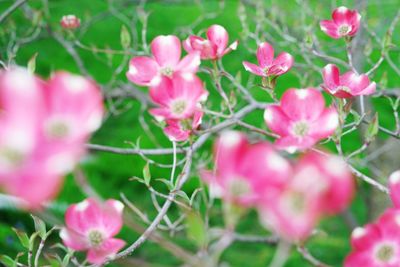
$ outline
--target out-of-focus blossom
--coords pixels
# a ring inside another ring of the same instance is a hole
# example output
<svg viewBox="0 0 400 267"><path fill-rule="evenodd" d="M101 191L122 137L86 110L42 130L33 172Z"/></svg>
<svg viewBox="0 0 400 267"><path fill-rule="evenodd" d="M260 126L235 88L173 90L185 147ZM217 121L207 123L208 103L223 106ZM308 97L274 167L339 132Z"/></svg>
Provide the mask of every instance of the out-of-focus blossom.
<svg viewBox="0 0 400 267"><path fill-rule="evenodd" d="M151 86L149 93L152 101L160 107L151 109L150 112L156 119L161 121L170 119L177 120L186 119L192 117L197 110L199 109L200 103L206 100L209 92L204 89L202 81L196 76L192 74L187 74L183 75L174 75L173 79L160 79L157 85Z"/></svg>
<svg viewBox="0 0 400 267"><path fill-rule="evenodd" d="M65 216L65 222L66 226L60 232L60 236L67 247L77 251L87 251L87 262L94 264L101 264L116 255L118 251L124 247L125 241L113 237L121 231L123 223L122 215L124 206L120 201L114 200L108 200L104 203L100 203L93 199L87 199L79 203L71 205L67 210Z"/></svg>
<svg viewBox="0 0 400 267"><path fill-rule="evenodd" d="M321 217L325 215L333 215L345 209L349 204L354 192L354 182L351 173L344 162L336 156L319 154L315 152L309 152L299 160L294 169L294 176L283 186L274 191L266 198L260 202L259 208L259 212L262 223L273 230L286 239L290 241L297 241L306 239L312 232Z"/></svg>
<svg viewBox="0 0 400 267"><path fill-rule="evenodd" d="M256 75L265 77L274 76L279 76L285 73L292 67L294 60L292 56L288 53L284 52L280 53L274 60L274 48L268 42L262 42L258 47L257 51L257 55L258 65L245 61L244 60L243 64L246 70Z"/></svg>
<svg viewBox="0 0 400 267"><path fill-rule="evenodd" d="M323 78L324 82L323 86L322 86L324 90L333 95L340 98L347 98L355 96L364 95L369 95L374 93L376 89L376 83L374 82L371 83L367 75L364 74L358 75L352 71L347 72L340 76L339 70L337 66L333 64L329 64L323 68Z"/></svg>
<svg viewBox="0 0 400 267"><path fill-rule="evenodd" d="M272 105L266 108L264 115L265 122L271 130L280 136L276 143L278 147L288 150L288 151L303 150L311 147L320 140L328 137L333 134L338 124L338 114L335 107L325 108L325 102L322 93L317 90L312 88L306 89L289 89L283 94L280 105Z"/></svg>
<svg viewBox="0 0 400 267"><path fill-rule="evenodd" d="M215 170L211 171L203 171L202 176L203 180L209 185L211 194L217 197L221 197L226 201L245 206L251 206L257 204L260 199L272 193L281 186L288 180L292 170L290 164L274 150L270 144L266 142L262 142L251 145L244 135L238 132L232 131L222 132L215 144L214 151Z"/></svg>
<svg viewBox="0 0 400 267"><path fill-rule="evenodd" d="M193 117L185 119L179 120L170 119L166 120L167 125L164 129L164 133L168 136L171 141L179 142L186 141L193 132L195 130L199 127L202 121L203 113L203 112L199 110L194 113Z"/></svg>
<svg viewBox="0 0 400 267"><path fill-rule="evenodd" d="M42 81L22 68L0 72L0 184L5 191L22 199L26 207L38 209L43 202L50 200L56 195L63 181L62 177L77 163L85 150L85 144L91 133L100 126L103 113L103 107L101 93L98 87L90 81L82 77L61 72L57 73L47 82Z"/></svg>
<svg viewBox="0 0 400 267"><path fill-rule="evenodd" d="M400 170L399 170L392 173L389 178L389 182L390 196L394 205L396 208L400 209Z"/></svg>
<svg viewBox="0 0 400 267"><path fill-rule="evenodd" d="M202 38L198 36L193 35L188 37L183 43L184 49L189 53L200 53L201 59L210 59L215 60L223 56L232 50L236 50L239 41L235 41L227 47L229 39L228 33L225 28L219 25L213 25L208 28L206 35L207 35L207 39Z"/></svg>
<svg viewBox="0 0 400 267"><path fill-rule="evenodd" d="M131 59L128 72L126 74L129 80L136 84L146 86L152 85L152 81L158 81L162 76L171 78L176 73L186 74L190 73L192 74L196 73L200 63L200 57L198 53L191 53L180 60L181 54L181 44L179 39L173 35L160 35L153 40L151 44L152 57L139 56Z"/></svg>
<svg viewBox="0 0 400 267"><path fill-rule="evenodd" d="M65 29L75 29L79 27L80 25L80 19L74 15L67 15L63 16L60 22L61 26Z"/></svg>
<svg viewBox="0 0 400 267"><path fill-rule="evenodd" d="M320 23L321 30L331 37L337 39L342 37L353 36L357 33L360 25L361 15L355 10L351 10L343 6L335 9L332 14L332 20L322 20Z"/></svg>
<svg viewBox="0 0 400 267"><path fill-rule="evenodd" d="M354 230L351 237L351 243L352 251L345 260L344 267L358 267L362 266L367 267L393 267L400 266L400 210L388 209L377 221L377 222L369 224L363 227L359 227Z"/></svg>

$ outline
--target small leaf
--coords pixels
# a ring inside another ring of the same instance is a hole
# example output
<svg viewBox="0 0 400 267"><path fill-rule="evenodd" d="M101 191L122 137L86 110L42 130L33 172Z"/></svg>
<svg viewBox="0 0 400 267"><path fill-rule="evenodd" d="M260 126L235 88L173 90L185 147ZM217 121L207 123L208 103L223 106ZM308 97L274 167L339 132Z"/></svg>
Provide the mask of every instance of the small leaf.
<svg viewBox="0 0 400 267"><path fill-rule="evenodd" d="M44 222L39 218L35 216L31 215L34 221L35 229L38 233L42 240L45 239L46 235L46 226Z"/></svg>
<svg viewBox="0 0 400 267"><path fill-rule="evenodd" d="M151 175L148 161L147 164L144 166L143 171L143 176L145 184L148 186L150 185Z"/></svg>
<svg viewBox="0 0 400 267"><path fill-rule="evenodd" d="M189 203L190 203L190 199L186 193L184 191L180 190L176 192L177 196L181 197L182 198L188 202Z"/></svg>
<svg viewBox="0 0 400 267"><path fill-rule="evenodd" d="M32 234L29 239L29 251L32 251L34 246L35 240L39 233L37 232L36 232Z"/></svg>
<svg viewBox="0 0 400 267"><path fill-rule="evenodd" d="M36 52L30 59L28 62L27 66L28 72L32 74L35 73L36 65L36 59L38 55L38 52Z"/></svg>
<svg viewBox="0 0 400 267"><path fill-rule="evenodd" d="M378 133L379 129L379 124L378 113L375 113L375 115L372 120L368 127L368 128L365 135L365 139L366 143L371 143L375 138Z"/></svg>
<svg viewBox="0 0 400 267"><path fill-rule="evenodd" d="M166 184L168 188L171 192L174 188L174 186L169 180L162 178L164 179L156 179L156 180L161 182L165 184L165 186Z"/></svg>
<svg viewBox="0 0 400 267"><path fill-rule="evenodd" d="M195 241L198 246L199 247L203 247L206 245L207 239L207 233L205 227L205 225L199 213L194 211L191 211L186 214L187 232L188 237Z"/></svg>
<svg viewBox="0 0 400 267"><path fill-rule="evenodd" d="M129 32L126 26L124 25L122 25L121 29L120 38L122 47L125 49L129 48L131 41L131 37Z"/></svg>
<svg viewBox="0 0 400 267"><path fill-rule="evenodd" d="M13 230L17 235L21 243L25 248L29 249L29 246L30 242L28 237L26 233L22 231L15 228L12 228Z"/></svg>
<svg viewBox="0 0 400 267"><path fill-rule="evenodd" d="M0 255L0 263L4 264L7 267L12 267L16 265L15 261L13 259L6 255Z"/></svg>

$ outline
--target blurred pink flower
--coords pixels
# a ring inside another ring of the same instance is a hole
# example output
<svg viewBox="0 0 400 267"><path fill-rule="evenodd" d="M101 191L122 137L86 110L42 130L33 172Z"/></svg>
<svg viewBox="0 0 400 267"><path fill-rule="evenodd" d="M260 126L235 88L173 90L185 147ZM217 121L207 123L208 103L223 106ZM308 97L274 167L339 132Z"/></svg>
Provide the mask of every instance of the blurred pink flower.
<svg viewBox="0 0 400 267"><path fill-rule="evenodd" d="M202 111L198 110L199 111L195 111L193 117L185 119L178 120L174 119L170 119L166 120L167 125L164 129L164 133L168 136L171 141L179 142L186 141L192 133L195 130L199 127L202 121L203 113Z"/></svg>
<svg viewBox="0 0 400 267"><path fill-rule="evenodd" d="M216 142L214 148L214 153L215 171L203 171L202 175L202 179L209 185L211 194L217 197L221 197L225 200L243 206L251 206L257 204L263 196L273 193L275 189L280 187L288 180L292 170L290 164L274 150L268 142L262 142L251 145L244 135L235 131L227 131L222 133Z"/></svg>
<svg viewBox="0 0 400 267"><path fill-rule="evenodd" d="M153 40L151 44L151 49L153 57L138 56L131 59L128 72L126 74L129 80L136 84L146 86L150 86L154 80L159 80L162 76L171 78L174 74L178 72L182 74L190 73L192 74L196 73L200 63L200 58L198 53L191 53L180 60L181 54L181 44L179 39L173 35L160 35Z"/></svg>
<svg viewBox="0 0 400 267"><path fill-rule="evenodd" d="M60 232L60 236L66 246L74 250L81 251L87 251L87 259L89 263L96 264L101 264L116 255L118 251L124 247L125 241L113 237L120 232L123 225L123 219L122 217L124 205L119 201L115 200L108 200L104 203L100 203L93 199L87 199L79 203L69 206L65 214L65 222L66 226Z"/></svg>
<svg viewBox="0 0 400 267"><path fill-rule="evenodd" d="M200 103L206 100L209 92L204 89L202 81L198 77L193 74L182 74L184 75L176 74L172 79L166 78L161 78L156 85L151 87L149 92L151 100L160 107L150 109L150 112L157 120L161 121L169 119L176 120L186 119L192 117L201 104Z"/></svg>
<svg viewBox="0 0 400 267"><path fill-rule="evenodd" d="M332 20L322 20L320 23L321 30L331 37L337 39L342 37L353 36L357 33L360 25L361 15L355 10L351 10L343 6L335 9L332 14Z"/></svg>
<svg viewBox="0 0 400 267"><path fill-rule="evenodd" d="M85 144L91 133L99 127L102 119L103 111L102 97L99 88L92 82L83 77L61 72L57 73L47 82L42 81L23 69L14 69L7 71L1 71L0 76L0 120L1 124L0 131L0 182L5 191L24 200L23 207L32 208L40 208L41 204L55 197L63 181L62 176L69 172L79 160L85 150Z"/></svg>
<svg viewBox="0 0 400 267"><path fill-rule="evenodd" d="M80 25L80 19L75 16L76 15L66 15L64 16L63 16L60 22L61 26L65 29L75 29L79 27Z"/></svg>
<svg viewBox="0 0 400 267"><path fill-rule="evenodd" d="M268 42L263 42L258 46L257 53L257 57L259 66L243 60L243 64L246 70L256 75L265 77L274 76L279 76L287 72L292 66L294 61L293 57L289 54L285 52L280 53L274 60L274 48Z"/></svg>
<svg viewBox="0 0 400 267"><path fill-rule="evenodd" d="M306 89L289 89L283 94L280 105L272 105L266 108L264 115L264 119L269 128L281 137L275 142L278 147L285 149L291 152L297 150L303 150L311 147L320 140L328 137L333 134L338 124L338 114L335 107L325 108L325 102L322 93L317 90L312 88Z"/></svg>
<svg viewBox="0 0 400 267"><path fill-rule="evenodd" d="M324 83L322 86L324 90L333 95L340 98L347 98L360 95L369 95L374 93L376 89L376 83L374 82L371 83L367 75L363 74L359 75L351 71L347 72L343 75L340 75L339 70L337 66L333 64L329 64L324 67L323 72L323 77Z"/></svg>
<svg viewBox="0 0 400 267"><path fill-rule="evenodd" d="M207 39L204 39L198 36L193 35L188 37L183 43L184 49L190 54L196 52L200 53L201 59L210 59L215 60L220 58L232 50L236 50L238 44L238 40L234 42L227 47L229 38L228 33L225 28L219 25L213 25L208 28L206 35L207 35Z"/></svg>
<svg viewBox="0 0 400 267"><path fill-rule="evenodd" d="M309 152L302 157L297 163L294 169L294 175L284 186L275 190L266 198L260 202L259 208L259 212L261 220L266 227L274 230L281 236L290 241L297 241L306 239L309 236L321 217L325 215L332 215L342 211L348 206L353 196L355 184L352 175L344 161L337 157L332 155L327 156L316 152Z"/></svg>
<svg viewBox="0 0 400 267"><path fill-rule="evenodd" d="M400 209L400 170L397 170L390 175L389 180L389 184L390 196L393 203L396 208Z"/></svg>
<svg viewBox="0 0 400 267"><path fill-rule="evenodd" d="M352 250L345 260L344 267L395 267L400 266L400 210L388 209L377 221L377 222L369 224L363 227L359 227L354 230L351 237L351 244Z"/></svg>

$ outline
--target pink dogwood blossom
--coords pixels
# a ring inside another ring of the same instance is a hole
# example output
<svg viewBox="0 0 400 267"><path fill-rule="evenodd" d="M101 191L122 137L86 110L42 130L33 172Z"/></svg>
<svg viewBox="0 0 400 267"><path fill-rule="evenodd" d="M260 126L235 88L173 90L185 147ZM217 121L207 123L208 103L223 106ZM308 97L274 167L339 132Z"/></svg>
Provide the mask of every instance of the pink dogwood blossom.
<svg viewBox="0 0 400 267"><path fill-rule="evenodd" d="M288 53L284 52L280 53L274 60L274 49L271 44L266 42L262 42L258 47L257 51L257 55L258 65L245 61L242 62L246 70L256 75L265 77L274 76L279 76L285 73L292 67L294 60L292 56Z"/></svg>
<svg viewBox="0 0 400 267"><path fill-rule="evenodd" d="M80 19L78 18L74 15L66 15L64 16L63 16L60 22L60 25L65 29L75 29L79 27L80 25Z"/></svg>
<svg viewBox="0 0 400 267"><path fill-rule="evenodd" d="M172 77L176 73L196 73L200 63L200 56L196 53L191 53L180 60L181 56L181 44L179 39L173 35L160 35L151 42L152 57L141 56L135 57L131 59L128 72L126 74L129 80L136 84L146 86L150 86L154 80L159 80L162 76L167 77Z"/></svg>
<svg viewBox="0 0 400 267"><path fill-rule="evenodd" d="M344 267L395 267L400 266L400 210L388 209L384 213L376 222L367 225L363 227L359 227L354 230L351 237L351 244L352 250L345 260Z"/></svg>
<svg viewBox="0 0 400 267"><path fill-rule="evenodd" d="M238 132L232 131L227 131L222 133L216 142L214 148L215 171L204 171L202 175L203 180L209 185L211 194L217 197L221 197L226 201L245 206L251 206L256 204L262 197L271 193L277 188L281 186L288 180L291 173L291 165L273 149L271 145L267 142L261 142L251 145L244 135Z"/></svg>
<svg viewBox="0 0 400 267"><path fill-rule="evenodd" d="M352 176L344 161L337 157L332 155L324 155L314 152L308 152L296 164L294 170L294 174L289 181L284 184L284 186L275 190L266 198L260 202L259 208L259 212L261 220L266 227L271 228L287 240L294 241L304 240L309 236L321 217L325 215L332 215L342 211L348 206L353 196L355 184Z"/></svg>
<svg viewBox="0 0 400 267"><path fill-rule="evenodd" d="M66 226L60 231L60 236L67 247L77 251L87 251L87 259L89 263L96 264L101 264L115 256L117 252L123 248L126 243L122 240L113 237L121 231L123 223L122 215L124 206L120 201L114 200L108 200L102 204L97 201L89 198L79 203L69 206L65 214L65 222Z"/></svg>
<svg viewBox="0 0 400 267"><path fill-rule="evenodd" d="M312 88L306 89L289 89L283 94L280 105L272 105L266 108L264 115L265 122L272 131L280 136L276 142L277 146L290 151L303 150L311 147L320 140L328 137L333 134L338 124L338 114L335 107L325 108L325 102L322 93L317 90Z"/></svg>
<svg viewBox="0 0 400 267"><path fill-rule="evenodd" d="M359 28L360 24L361 16L356 10L351 10L343 6L335 9L332 14L332 20L321 20L320 25L321 30L331 37L336 39L349 36L349 37L354 36L357 32Z"/></svg>
<svg viewBox="0 0 400 267"><path fill-rule="evenodd" d="M339 70L337 66L333 64L329 64L323 68L323 77L324 83L322 86L324 90L333 95L340 98L347 98L355 96L364 95L369 95L374 93L376 89L376 83L374 82L371 83L367 75L364 74L358 75L352 71L349 71L342 75L339 74Z"/></svg>
<svg viewBox="0 0 400 267"><path fill-rule="evenodd" d="M213 25L208 28L206 35L207 35L207 39L202 38L198 36L193 35L188 37L183 43L184 48L189 54L197 52L200 53L201 59L210 59L215 60L220 58L231 51L236 49L239 41L235 41L227 47L228 43L229 37L228 33L225 28L219 25Z"/></svg>
<svg viewBox="0 0 400 267"><path fill-rule="evenodd" d="M168 136L171 141L179 142L186 141L190 136L193 132L195 130L199 127L202 121L203 113L202 111L198 110L196 112L195 110L193 117L181 120L171 119L166 120L167 125L164 129L164 133Z"/></svg>

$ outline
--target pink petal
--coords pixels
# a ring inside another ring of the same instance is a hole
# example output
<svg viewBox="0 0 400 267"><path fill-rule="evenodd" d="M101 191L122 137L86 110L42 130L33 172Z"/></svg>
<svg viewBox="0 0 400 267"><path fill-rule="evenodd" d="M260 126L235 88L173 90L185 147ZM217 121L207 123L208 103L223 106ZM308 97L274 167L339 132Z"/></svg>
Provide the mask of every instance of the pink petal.
<svg viewBox="0 0 400 267"><path fill-rule="evenodd" d="M170 120L169 122L168 120L168 126L164 128L164 132L168 137L171 141L180 142L185 141L189 138L190 134L190 130L183 130L181 126L179 121Z"/></svg>
<svg viewBox="0 0 400 267"><path fill-rule="evenodd" d="M125 245L125 241L124 241L120 239L111 238L106 241L102 244L100 248L95 249L91 249L88 251L87 258L88 262L92 264L100 264L104 263L107 259L112 259Z"/></svg>
<svg viewBox="0 0 400 267"><path fill-rule="evenodd" d="M85 250L89 248L89 244L88 243L85 236L79 234L67 229L68 228L62 228L60 232L60 236L65 246L66 246L74 250L79 251Z"/></svg>
<svg viewBox="0 0 400 267"><path fill-rule="evenodd" d="M202 118L204 114L201 110L197 110L194 114L192 123L192 127L193 129L197 129L200 125L202 122Z"/></svg>
<svg viewBox="0 0 400 267"><path fill-rule="evenodd" d="M347 8L343 6L342 6L335 9L332 14L332 18L334 22L338 25L347 24L345 25L350 25L350 22L353 16L353 12Z"/></svg>
<svg viewBox="0 0 400 267"><path fill-rule="evenodd" d="M257 53L257 59L259 64L261 68L269 67L272 63L274 58L274 48L269 43L265 42L263 42L258 46Z"/></svg>
<svg viewBox="0 0 400 267"><path fill-rule="evenodd" d="M289 119L279 106L275 105L270 105L272 106L267 107L264 113L264 120L267 125L273 132L279 134L277 135L284 136L289 135L290 121Z"/></svg>
<svg viewBox="0 0 400 267"><path fill-rule="evenodd" d="M315 145L318 140L315 139L311 137L305 137L301 138L290 136L285 136L287 137L283 137L276 140L275 144L277 148L285 150L289 152L289 153L293 153L297 151L302 151L310 148Z"/></svg>
<svg viewBox="0 0 400 267"><path fill-rule="evenodd" d="M353 11L353 14L350 20L350 23L352 28L350 32L347 34L350 36L352 36L356 34L360 26L361 16L357 11Z"/></svg>
<svg viewBox="0 0 400 267"><path fill-rule="evenodd" d="M146 86L150 85L151 81L158 75L158 72L159 66L155 60L151 58L142 56L140 57L136 57L131 59L129 66L129 69L126 75L129 80L134 83L142 86Z"/></svg>
<svg viewBox="0 0 400 267"><path fill-rule="evenodd" d="M323 20L321 21L320 22L320 27L322 31L323 31L329 36L335 39L341 38L342 37L338 32L338 26L333 21L329 20Z"/></svg>
<svg viewBox="0 0 400 267"><path fill-rule="evenodd" d="M215 59L217 56L217 48L215 44L213 44L209 41L197 36L190 36L184 44L188 48L186 49L189 53L193 53L195 51L200 52L200 55L201 59Z"/></svg>
<svg viewBox="0 0 400 267"><path fill-rule="evenodd" d="M232 50L236 50L238 45L239 41L235 40L237 41L235 41L226 48L220 56L222 56L232 51Z"/></svg>
<svg viewBox="0 0 400 267"><path fill-rule="evenodd" d="M339 84L340 81L339 76L339 70L337 66L333 64L328 64L323 68L323 72L324 88L325 89L330 93L334 92Z"/></svg>
<svg viewBox="0 0 400 267"><path fill-rule="evenodd" d="M225 28L219 25L213 25L207 29L207 37L213 45L215 45L217 49L217 56L222 55L224 51L227 46L229 37L227 32Z"/></svg>
<svg viewBox="0 0 400 267"><path fill-rule="evenodd" d="M367 88L370 84L370 81L367 75L363 74L362 75L358 75L355 73L351 71L349 71L340 77L340 81L341 85L344 85L350 88L352 96L353 95L360 95L362 91ZM374 90L373 86L366 91L366 92Z"/></svg>
<svg viewBox="0 0 400 267"><path fill-rule="evenodd" d="M155 85L152 85L149 90L149 95L152 101L157 104L163 106L167 106L174 97L173 92L174 92L172 80L165 77L161 77L159 83Z"/></svg>
<svg viewBox="0 0 400 267"><path fill-rule="evenodd" d="M242 61L243 65L246 71L248 71L256 75L261 76L265 76L266 78L266 75L263 70L263 69L256 65L252 63L246 61Z"/></svg>
<svg viewBox="0 0 400 267"><path fill-rule="evenodd" d="M85 235L90 229L97 228L101 226L102 220L102 213L100 205L96 200L92 199L87 199L79 203L69 206L65 214L65 218L66 226L70 229L81 235Z"/></svg>
<svg viewBox="0 0 400 267"><path fill-rule="evenodd" d="M181 54L181 45L180 41L176 36L172 35L160 35L153 40L151 44L151 50L154 57L158 64L162 67L166 67L175 68L179 62Z"/></svg>
<svg viewBox="0 0 400 267"><path fill-rule="evenodd" d="M392 173L389 178L389 182L390 196L394 205L396 208L400 208L400 171L396 171Z"/></svg>
<svg viewBox="0 0 400 267"><path fill-rule="evenodd" d="M269 75L277 75L275 76L281 75L287 72L293 65L294 61L293 57L289 54L285 52L281 52L273 62L271 67L268 72Z"/></svg>
<svg viewBox="0 0 400 267"><path fill-rule="evenodd" d="M374 224L369 224L362 228L355 228L352 233L351 238L351 244L354 249L359 250L363 250L367 249L372 246L376 241L380 239L380 231L378 227Z"/></svg>
<svg viewBox="0 0 400 267"><path fill-rule="evenodd" d="M375 93L376 91L376 84L377 83L373 82L371 83L364 89L357 93L357 95L370 95Z"/></svg>
<svg viewBox="0 0 400 267"><path fill-rule="evenodd" d="M189 73L196 73L201 62L199 53L190 53L181 60L178 65L176 69L178 71Z"/></svg>
<svg viewBox="0 0 400 267"><path fill-rule="evenodd" d="M185 39L182 43L184 48L186 52L190 54L191 53L196 52L196 49L195 51L191 44L191 40L190 35L189 37Z"/></svg>
<svg viewBox="0 0 400 267"><path fill-rule="evenodd" d="M334 133L339 124L339 117L337 112L335 108L331 107L324 110L318 119L311 123L309 127L310 127L308 134L309 135L318 140L323 139L328 137Z"/></svg>
<svg viewBox="0 0 400 267"><path fill-rule="evenodd" d="M123 214L124 204L121 202L116 200L110 199L103 203L102 210L102 227L107 237L111 237L114 236L119 233L123 225L123 217L122 219Z"/></svg>
<svg viewBox="0 0 400 267"><path fill-rule="evenodd" d="M372 256L370 251L355 251L346 257L344 264L344 267L361 267L359 266L368 267L376 267L376 265L373 265L373 261Z"/></svg>
<svg viewBox="0 0 400 267"><path fill-rule="evenodd" d="M281 99L281 108L287 116L293 120L300 120L313 121L317 119L324 110L325 102L322 93L317 90L312 88L306 89L290 89L286 91L283 95Z"/></svg>
<svg viewBox="0 0 400 267"><path fill-rule="evenodd" d="M153 116L154 116L157 121L162 121L164 120L173 118L173 114L171 114L171 112L167 107L164 107L160 108L153 108L149 109L149 113Z"/></svg>

